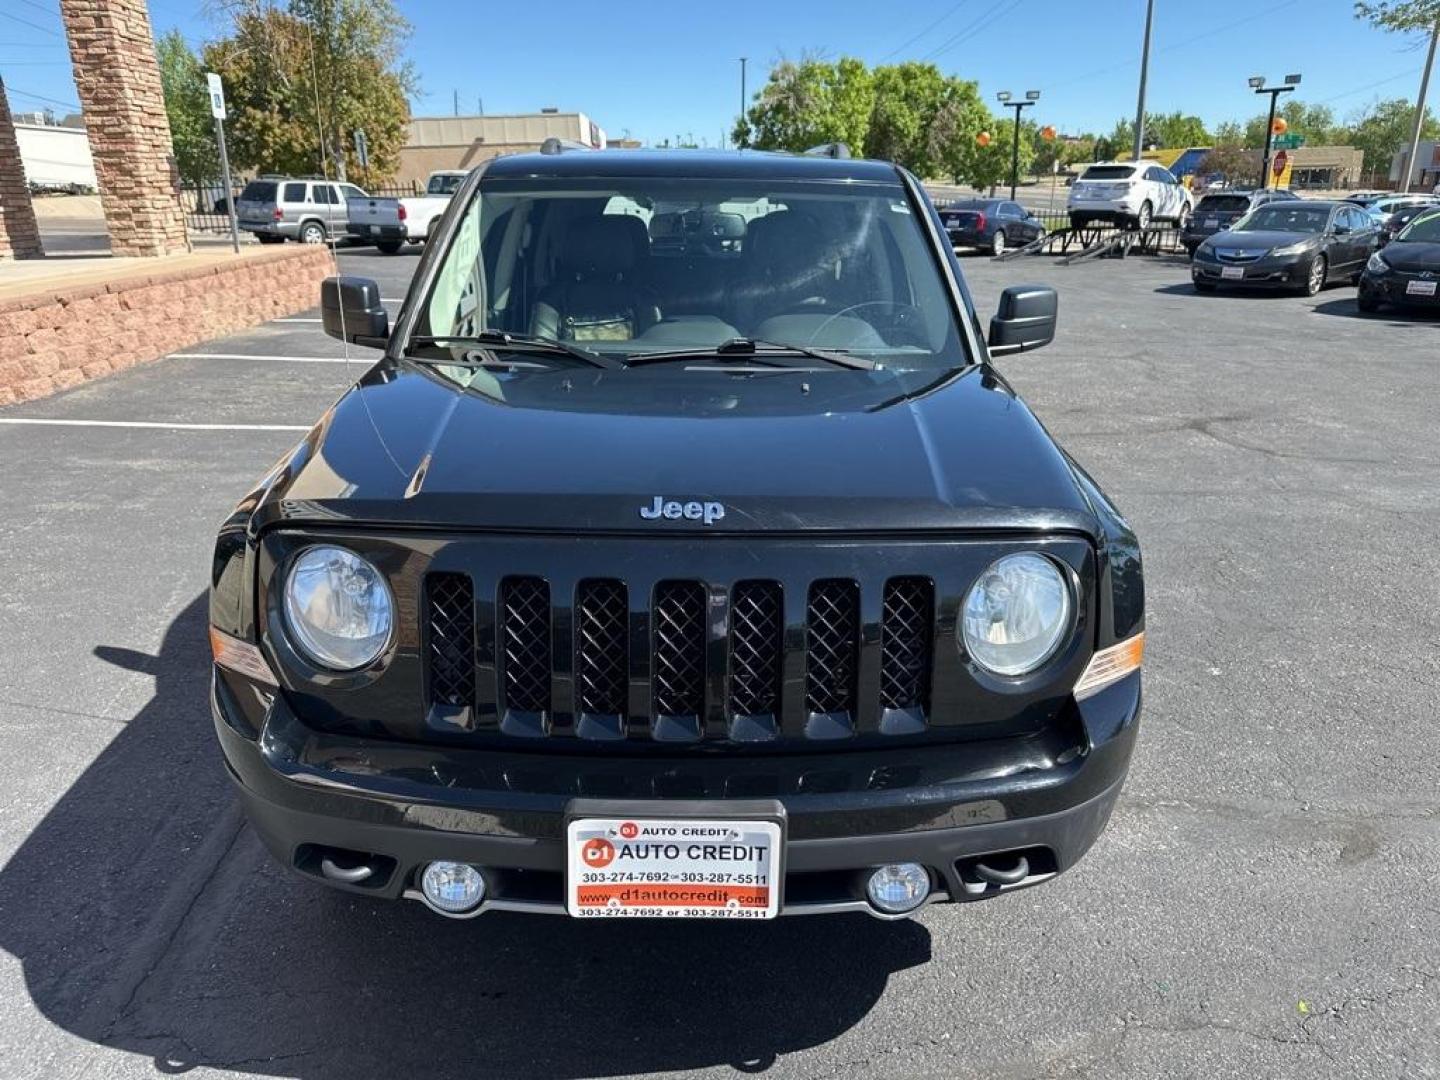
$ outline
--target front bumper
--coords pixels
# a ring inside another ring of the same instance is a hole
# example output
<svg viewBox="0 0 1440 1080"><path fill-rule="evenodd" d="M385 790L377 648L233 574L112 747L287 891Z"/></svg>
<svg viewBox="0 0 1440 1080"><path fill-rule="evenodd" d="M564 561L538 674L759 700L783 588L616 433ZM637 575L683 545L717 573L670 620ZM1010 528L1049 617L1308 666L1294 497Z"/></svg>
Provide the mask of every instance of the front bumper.
<svg viewBox="0 0 1440 1080"><path fill-rule="evenodd" d="M487 872L489 908L564 913L565 819L580 800L589 814L609 800L630 816L658 816L703 804L705 814L720 817L739 800L771 800L785 819L783 914L872 910L863 900L863 874L879 864L911 861L927 866L936 885L932 899L975 900L1047 880L1080 860L1107 823L1128 767L1138 728L1142 692L1138 672L1066 710L1064 721L1033 736L870 751L757 755L618 756L484 751L323 734L302 724L279 694L275 696L222 671L212 683L212 711L222 751L250 821L277 861L303 875L343 889L390 898L412 895L419 870L436 858L473 863ZM1031 870L1023 879L1004 885L977 883L972 864L980 858L1004 858L1026 853ZM326 876L324 860L374 868L365 881L352 885ZM247 716L261 703L264 719L257 733Z"/></svg>
<svg viewBox="0 0 1440 1080"><path fill-rule="evenodd" d="M1391 271L1383 275L1374 274L1368 267L1362 273L1358 283L1360 295L1377 302L1426 310L1440 310L1440 286L1429 296L1421 295L1407 291L1409 282L1421 280L1413 276Z"/></svg>
<svg viewBox="0 0 1440 1080"><path fill-rule="evenodd" d="M1247 263L1228 263L1204 260L1197 254L1191 264L1192 279L1208 284L1249 288L1273 288L1292 289L1306 285L1315 252L1306 252L1297 255L1283 256L1267 255ZM1224 270L1233 271L1238 268L1243 276L1226 276Z"/></svg>

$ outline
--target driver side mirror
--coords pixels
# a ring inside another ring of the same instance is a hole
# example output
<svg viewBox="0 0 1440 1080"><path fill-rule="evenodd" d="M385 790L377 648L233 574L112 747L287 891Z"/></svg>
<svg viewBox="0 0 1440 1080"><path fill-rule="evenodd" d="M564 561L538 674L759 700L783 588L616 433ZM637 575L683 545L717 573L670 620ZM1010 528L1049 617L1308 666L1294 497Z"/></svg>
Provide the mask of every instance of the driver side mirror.
<svg viewBox="0 0 1440 1080"><path fill-rule="evenodd" d="M992 356L1030 350L1048 345L1054 339L1058 313L1058 295L1052 287L1038 285L1014 285L1006 288L1001 295L996 315L991 319L988 337L989 350Z"/></svg>
<svg viewBox="0 0 1440 1080"><path fill-rule="evenodd" d="M323 328L328 335L349 343L368 347L383 348L389 336L388 312L381 302L379 285L371 279L349 276L324 278L321 287L321 311Z"/></svg>

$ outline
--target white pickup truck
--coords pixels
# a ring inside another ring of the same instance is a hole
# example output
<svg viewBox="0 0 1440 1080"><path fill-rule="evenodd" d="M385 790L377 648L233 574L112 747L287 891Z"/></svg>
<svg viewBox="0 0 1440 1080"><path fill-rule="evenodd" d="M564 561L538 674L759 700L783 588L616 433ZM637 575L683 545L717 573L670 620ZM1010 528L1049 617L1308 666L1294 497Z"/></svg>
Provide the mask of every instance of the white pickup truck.
<svg viewBox="0 0 1440 1080"><path fill-rule="evenodd" d="M348 203L347 233L354 239L372 241L380 252L395 254L405 242L422 242L428 238L455 192L469 173L465 170L439 170L428 175L425 195L398 198L354 197Z"/></svg>

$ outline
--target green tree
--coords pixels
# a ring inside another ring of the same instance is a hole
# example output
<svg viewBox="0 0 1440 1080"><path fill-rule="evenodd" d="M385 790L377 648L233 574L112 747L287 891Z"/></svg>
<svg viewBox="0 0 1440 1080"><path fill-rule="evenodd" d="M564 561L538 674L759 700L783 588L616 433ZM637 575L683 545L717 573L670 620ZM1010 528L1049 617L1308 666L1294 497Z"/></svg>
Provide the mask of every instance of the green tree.
<svg viewBox="0 0 1440 1080"><path fill-rule="evenodd" d="M1223 176L1228 183L1234 186L1257 186L1260 162L1254 151L1247 150L1236 141L1217 143L1198 164L1196 172L1197 177L1208 177L1218 174Z"/></svg>
<svg viewBox="0 0 1440 1080"><path fill-rule="evenodd" d="M981 189L993 189L1010 184L1015 120L992 117L987 129L992 137L988 145L983 147L972 140L966 167L956 180ZM1034 157L1033 132L1034 125L1027 121L1022 121L1020 131L1019 154L1019 176L1024 176L1030 167Z"/></svg>
<svg viewBox="0 0 1440 1080"><path fill-rule="evenodd" d="M1174 149L1206 146L1213 140L1200 117L1176 111L1168 114L1147 115L1147 143L1152 142L1161 147Z"/></svg>
<svg viewBox="0 0 1440 1080"><path fill-rule="evenodd" d="M157 39L156 50L173 150L181 180L186 186L199 187L212 181L220 175L216 138L205 77L198 58L176 29Z"/></svg>
<svg viewBox="0 0 1440 1080"><path fill-rule="evenodd" d="M800 150L830 142L843 142L856 150L864 145L874 106L874 79L862 61L846 57L835 63L806 58L797 63L786 59L776 64L753 106L736 125L732 138L737 146L764 149Z"/></svg>
<svg viewBox="0 0 1440 1080"><path fill-rule="evenodd" d="M233 160L239 166L286 172L330 171L371 185L392 176L408 136L408 96L416 84L411 68L401 60L401 50L410 28L390 0L291 0L286 10L271 7L263 0L245 0L232 10L233 34L205 48L205 64L226 79ZM353 132L363 129L369 146L370 170L360 170L354 156Z"/></svg>
<svg viewBox="0 0 1440 1080"><path fill-rule="evenodd" d="M1212 143L1217 147L1225 145L1243 146L1245 137L1244 126L1237 121L1227 120L1217 125L1212 135Z"/></svg>
<svg viewBox="0 0 1440 1080"><path fill-rule="evenodd" d="M1288 125L1286 134L1302 136L1310 146L1332 145L1339 141L1343 141L1347 133L1343 125L1337 123L1332 109L1322 104L1310 105L1295 99L1284 100L1277 110L1277 116L1284 118ZM1250 148L1264 148L1268 114L1268 110L1251 118L1245 126L1244 145Z"/></svg>
<svg viewBox="0 0 1440 1080"><path fill-rule="evenodd" d="M875 104L864 147L866 156L900 163L922 177L934 176L940 166L928 128L947 98L947 81L935 65L915 62L878 67L874 72Z"/></svg>
<svg viewBox="0 0 1440 1080"><path fill-rule="evenodd" d="M1351 144L1364 152L1363 170L1387 172L1397 150L1408 150L1413 128L1414 108L1411 102L1401 97L1374 103L1352 118ZM1440 125L1431 109L1427 109L1421 135L1422 139L1440 138Z"/></svg>
<svg viewBox="0 0 1440 1080"><path fill-rule="evenodd" d="M1421 30L1431 30L1440 20L1440 0L1376 0L1372 2L1361 1L1355 4L1356 17L1366 19L1382 29L1405 32Z"/></svg>

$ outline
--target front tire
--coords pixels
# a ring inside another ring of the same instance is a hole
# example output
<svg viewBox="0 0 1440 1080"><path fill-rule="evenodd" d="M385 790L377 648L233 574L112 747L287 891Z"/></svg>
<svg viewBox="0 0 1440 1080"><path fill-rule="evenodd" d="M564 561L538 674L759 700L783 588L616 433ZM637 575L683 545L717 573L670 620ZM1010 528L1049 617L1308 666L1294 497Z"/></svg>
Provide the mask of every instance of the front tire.
<svg viewBox="0 0 1440 1080"><path fill-rule="evenodd" d="M1138 230L1144 230L1150 227L1153 216L1153 207L1148 199L1142 203L1134 220L1135 226Z"/></svg>
<svg viewBox="0 0 1440 1080"><path fill-rule="evenodd" d="M301 226L299 237L301 243L313 245L325 243L327 236L325 227L319 222L310 221Z"/></svg>
<svg viewBox="0 0 1440 1080"><path fill-rule="evenodd" d="M1324 287L1326 282L1328 263L1325 255L1321 254L1316 256L1312 262L1305 283L1302 287L1303 295L1312 297L1318 294Z"/></svg>

